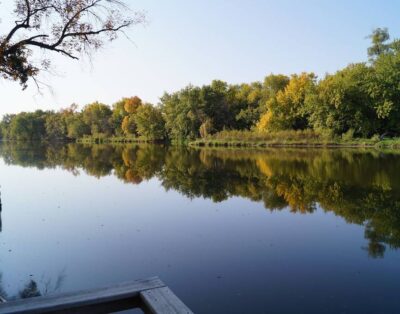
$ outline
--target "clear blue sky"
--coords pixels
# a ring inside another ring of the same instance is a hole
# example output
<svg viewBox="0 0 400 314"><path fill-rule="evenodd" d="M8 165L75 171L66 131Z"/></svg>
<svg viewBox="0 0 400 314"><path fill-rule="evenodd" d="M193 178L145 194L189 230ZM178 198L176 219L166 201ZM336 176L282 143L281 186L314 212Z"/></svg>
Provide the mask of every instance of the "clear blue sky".
<svg viewBox="0 0 400 314"><path fill-rule="evenodd" d="M91 63L66 60L58 56L54 58L56 76L45 75L42 80L50 84L53 91L43 89L43 95L39 95L33 86L22 92L18 84L0 80L0 114L39 109L58 109L74 102L82 105L96 100L110 104L124 96L138 95L146 101L156 103L164 91L172 92L190 84L205 84L214 79L221 79L233 83L261 80L269 73L295 73L303 71L313 71L322 77L326 72L333 72L351 62L365 61L369 41L365 38L375 27L388 27L392 37L400 37L400 0L304 0L300 1L290 0L273 1L269 0L204 0L200 1L188 0L125 0L132 8L146 11L150 23L145 27L139 26L129 32L134 44L122 37L96 54ZM2 0L0 6L0 35L9 27L10 18L5 13L13 5L14 0Z"/></svg>

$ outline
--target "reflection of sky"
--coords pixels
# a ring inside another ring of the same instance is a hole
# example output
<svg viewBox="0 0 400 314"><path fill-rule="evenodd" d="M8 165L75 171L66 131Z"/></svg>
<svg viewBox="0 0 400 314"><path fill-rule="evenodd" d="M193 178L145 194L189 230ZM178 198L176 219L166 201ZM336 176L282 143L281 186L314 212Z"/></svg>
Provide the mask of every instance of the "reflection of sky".
<svg viewBox="0 0 400 314"><path fill-rule="evenodd" d="M3 231L0 235L0 269L6 290L14 295L31 276L42 284L51 277L54 282L59 274L66 275L63 290L75 290L157 275L161 277L183 301L196 312L246 313L246 304L252 304L252 312L261 313L268 308L271 313L294 313L300 308L310 309L308 313L335 313L345 310L352 313L374 313L382 307L400 310L400 302L395 294L400 288L398 279L400 254L388 249L384 259L370 259L362 247L367 245L362 226L346 224L342 219L318 210L315 214L291 214L289 210L270 213L262 204L238 198L219 203L201 199L190 200L174 191L165 192L156 178L138 185L126 184L111 176L98 179L82 174L77 177L60 169L41 170L6 165L0 161L0 179L3 208Z"/></svg>

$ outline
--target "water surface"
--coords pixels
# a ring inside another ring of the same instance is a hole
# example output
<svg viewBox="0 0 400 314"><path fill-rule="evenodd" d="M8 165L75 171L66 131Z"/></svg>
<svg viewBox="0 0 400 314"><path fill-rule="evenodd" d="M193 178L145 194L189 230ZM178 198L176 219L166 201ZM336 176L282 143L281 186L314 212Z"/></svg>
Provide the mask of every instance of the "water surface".
<svg viewBox="0 0 400 314"><path fill-rule="evenodd" d="M196 313L400 313L400 307L400 196L400 154L373 151L279 149L258 151L221 149L192 149L157 145L137 146L84 145L72 144L54 146L36 143L3 143L0 148L1 219L0 252L1 294L11 299L26 294L41 294L78 290L158 275Z"/></svg>

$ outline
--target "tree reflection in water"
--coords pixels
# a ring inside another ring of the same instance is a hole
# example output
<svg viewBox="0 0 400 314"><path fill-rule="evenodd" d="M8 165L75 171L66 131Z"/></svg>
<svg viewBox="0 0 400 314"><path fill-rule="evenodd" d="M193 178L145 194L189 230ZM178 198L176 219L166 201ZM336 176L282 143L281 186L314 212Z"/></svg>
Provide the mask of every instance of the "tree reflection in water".
<svg viewBox="0 0 400 314"><path fill-rule="evenodd" d="M19 290L18 294L9 296L9 295L4 288L3 279L3 275L4 274L0 273L0 298L10 301L11 300L31 298L59 292L62 287L66 277L64 269L58 273L56 280L53 282L52 278L44 279L40 280L40 283L33 279L29 279L21 290Z"/></svg>
<svg viewBox="0 0 400 314"><path fill-rule="evenodd" d="M42 295L38 288L38 286L35 280L30 280L25 286L19 293L19 297L23 299L41 296Z"/></svg>
<svg viewBox="0 0 400 314"><path fill-rule="evenodd" d="M190 198L203 197L218 202L237 196L264 203L266 209L273 211L289 210L294 213L312 213L318 208L342 217L348 222L365 226L365 237L369 242L366 249L371 257L383 257L387 247L396 249L400 247L400 177L397 172L400 167L400 155L393 153L384 154L373 150L282 149L248 150L216 149L192 149L185 147L171 147L160 145L92 145L70 144L57 146L42 144L33 146L29 143L2 143L0 154L7 164L15 164L26 167L49 168L60 167L78 176L81 170L92 176L99 177L113 174L126 183L137 184L155 177L160 181L166 190L173 189Z"/></svg>
<svg viewBox="0 0 400 314"><path fill-rule="evenodd" d="M0 303L5 301L7 297L7 294L4 288L3 281L3 275L4 274L0 273Z"/></svg>

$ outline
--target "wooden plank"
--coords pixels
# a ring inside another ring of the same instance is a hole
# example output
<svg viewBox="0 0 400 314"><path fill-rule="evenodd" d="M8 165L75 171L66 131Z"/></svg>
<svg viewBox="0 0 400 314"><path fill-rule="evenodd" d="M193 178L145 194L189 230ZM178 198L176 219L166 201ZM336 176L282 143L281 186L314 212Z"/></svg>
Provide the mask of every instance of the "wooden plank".
<svg viewBox="0 0 400 314"><path fill-rule="evenodd" d="M140 293L142 299L145 304L153 314L194 314L167 286L159 288L148 290Z"/></svg>
<svg viewBox="0 0 400 314"><path fill-rule="evenodd" d="M90 306L104 303L108 303L136 297L139 298L140 292L161 287L165 287L165 284L157 277L147 279L132 281L109 287L78 292L68 293L58 295L46 296L20 300L0 304L0 314L41 313L48 313Z"/></svg>

